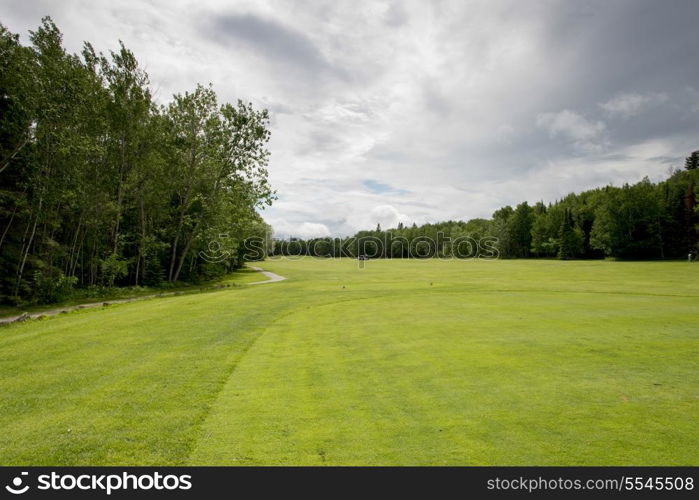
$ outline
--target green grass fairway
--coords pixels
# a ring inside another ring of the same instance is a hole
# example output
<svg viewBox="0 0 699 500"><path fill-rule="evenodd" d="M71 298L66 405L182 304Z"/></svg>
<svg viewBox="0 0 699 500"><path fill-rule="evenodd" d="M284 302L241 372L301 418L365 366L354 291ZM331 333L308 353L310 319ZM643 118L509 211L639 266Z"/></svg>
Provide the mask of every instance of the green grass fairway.
<svg viewBox="0 0 699 500"><path fill-rule="evenodd" d="M699 264L650 262L473 261L405 260L370 261L362 271L354 260L269 260L261 266L290 279L278 283L232 288L212 293L147 300L0 328L0 465L298 464L637 465L699 465Z"/></svg>

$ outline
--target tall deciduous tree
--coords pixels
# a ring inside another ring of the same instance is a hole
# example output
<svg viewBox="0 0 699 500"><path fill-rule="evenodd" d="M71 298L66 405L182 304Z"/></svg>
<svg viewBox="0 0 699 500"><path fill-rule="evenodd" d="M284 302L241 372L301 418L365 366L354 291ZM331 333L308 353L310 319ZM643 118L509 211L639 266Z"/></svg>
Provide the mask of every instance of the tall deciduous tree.
<svg viewBox="0 0 699 500"><path fill-rule="evenodd" d="M105 56L86 43L81 57L64 51L60 30L46 17L37 30L30 34L31 47L22 47L18 37L0 26L0 250L0 298L4 301L58 301L75 285L84 288L133 284L157 285L164 280L176 281L185 276L189 282L209 278L238 266L245 256L240 242L255 234L266 234L268 229L257 212L275 198L267 180L269 117L266 110L259 111L243 103L219 105L213 88L198 86L193 92L175 96L170 106L157 107L152 100L147 74L140 68L135 55L120 43L119 49ZM199 252L224 234L227 246L223 261L211 264L203 259Z"/></svg>

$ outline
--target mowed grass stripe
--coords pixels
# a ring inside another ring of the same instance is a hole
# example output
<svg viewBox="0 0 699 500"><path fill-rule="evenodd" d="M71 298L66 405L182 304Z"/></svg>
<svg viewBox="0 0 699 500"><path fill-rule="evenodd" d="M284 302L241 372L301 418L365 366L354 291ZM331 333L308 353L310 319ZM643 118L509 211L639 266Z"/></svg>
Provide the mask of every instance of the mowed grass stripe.
<svg viewBox="0 0 699 500"><path fill-rule="evenodd" d="M305 310L272 325L236 369L204 426L206 436L195 449L192 463L297 464L491 464L690 463L695 460L696 438L692 438L692 421L685 412L696 411L697 378L686 379L697 357L696 339L690 328L664 333L655 330L668 319L646 314L644 329L628 328L625 313L661 305L648 298L582 298L577 294L529 297L523 294L502 294L483 303L461 302L438 293L420 297L419 307L414 301L384 299L346 302ZM695 306L687 299L682 299L688 324ZM542 308L552 309L549 314L536 314ZM597 327L606 322L609 332Z"/></svg>
<svg viewBox="0 0 699 500"><path fill-rule="evenodd" d="M319 464L493 463L592 464L696 464L697 435L692 428L699 412L697 297L699 267L679 262L437 261L370 261L362 271L352 259L268 260L261 267L289 278L279 283L146 301L81 312L0 328L0 455L3 465L300 463Z"/></svg>
<svg viewBox="0 0 699 500"><path fill-rule="evenodd" d="M184 462L197 435L198 427L238 358L254 340L277 306L260 307L264 294L252 288L200 295L176 297L126 304L99 311L83 311L47 320L6 327L0 333L0 400L3 410L0 416L0 455L3 464L84 464L180 464Z"/></svg>

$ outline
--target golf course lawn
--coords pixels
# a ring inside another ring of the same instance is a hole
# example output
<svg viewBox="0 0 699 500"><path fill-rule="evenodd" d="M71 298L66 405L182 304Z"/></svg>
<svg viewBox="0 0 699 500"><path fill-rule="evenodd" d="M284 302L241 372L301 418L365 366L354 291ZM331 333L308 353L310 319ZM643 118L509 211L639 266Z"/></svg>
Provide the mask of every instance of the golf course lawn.
<svg viewBox="0 0 699 500"><path fill-rule="evenodd" d="M277 283L229 288L216 292L145 300L0 327L0 465L247 465L270 464L313 465L699 465L699 265L682 262L385 260L370 260L362 270L354 259L269 260L257 265L289 279Z"/></svg>

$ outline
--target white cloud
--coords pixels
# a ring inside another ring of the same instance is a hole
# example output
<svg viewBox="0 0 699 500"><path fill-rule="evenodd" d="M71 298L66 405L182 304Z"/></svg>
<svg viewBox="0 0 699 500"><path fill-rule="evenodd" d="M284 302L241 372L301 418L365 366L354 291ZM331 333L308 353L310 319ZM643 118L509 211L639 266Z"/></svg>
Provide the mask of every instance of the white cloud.
<svg viewBox="0 0 699 500"><path fill-rule="evenodd" d="M551 137L556 137L561 136L569 139L578 150L585 152L598 152L604 150L606 143L605 135L606 125L601 121L595 121L589 120L577 113L565 109L556 113L542 113L537 115L536 122L538 127L546 129Z"/></svg>
<svg viewBox="0 0 699 500"><path fill-rule="evenodd" d="M670 99L666 93L648 93L644 94L634 93L622 93L605 102L598 104L610 117L619 117L624 119L628 119L636 116L649 109L666 102Z"/></svg>
<svg viewBox="0 0 699 500"><path fill-rule="evenodd" d="M372 219L376 220L377 224L381 224L385 228L392 228L397 226L399 222L403 222L406 220L406 216L402 214L394 207L390 205L380 205L373 208L371 214Z"/></svg>
<svg viewBox="0 0 699 500"><path fill-rule="evenodd" d="M290 222L284 219L278 219L270 221L274 230L275 236L280 237L297 237L306 239L309 238L330 236L331 233L326 225L320 223L308 222L296 223Z"/></svg>

